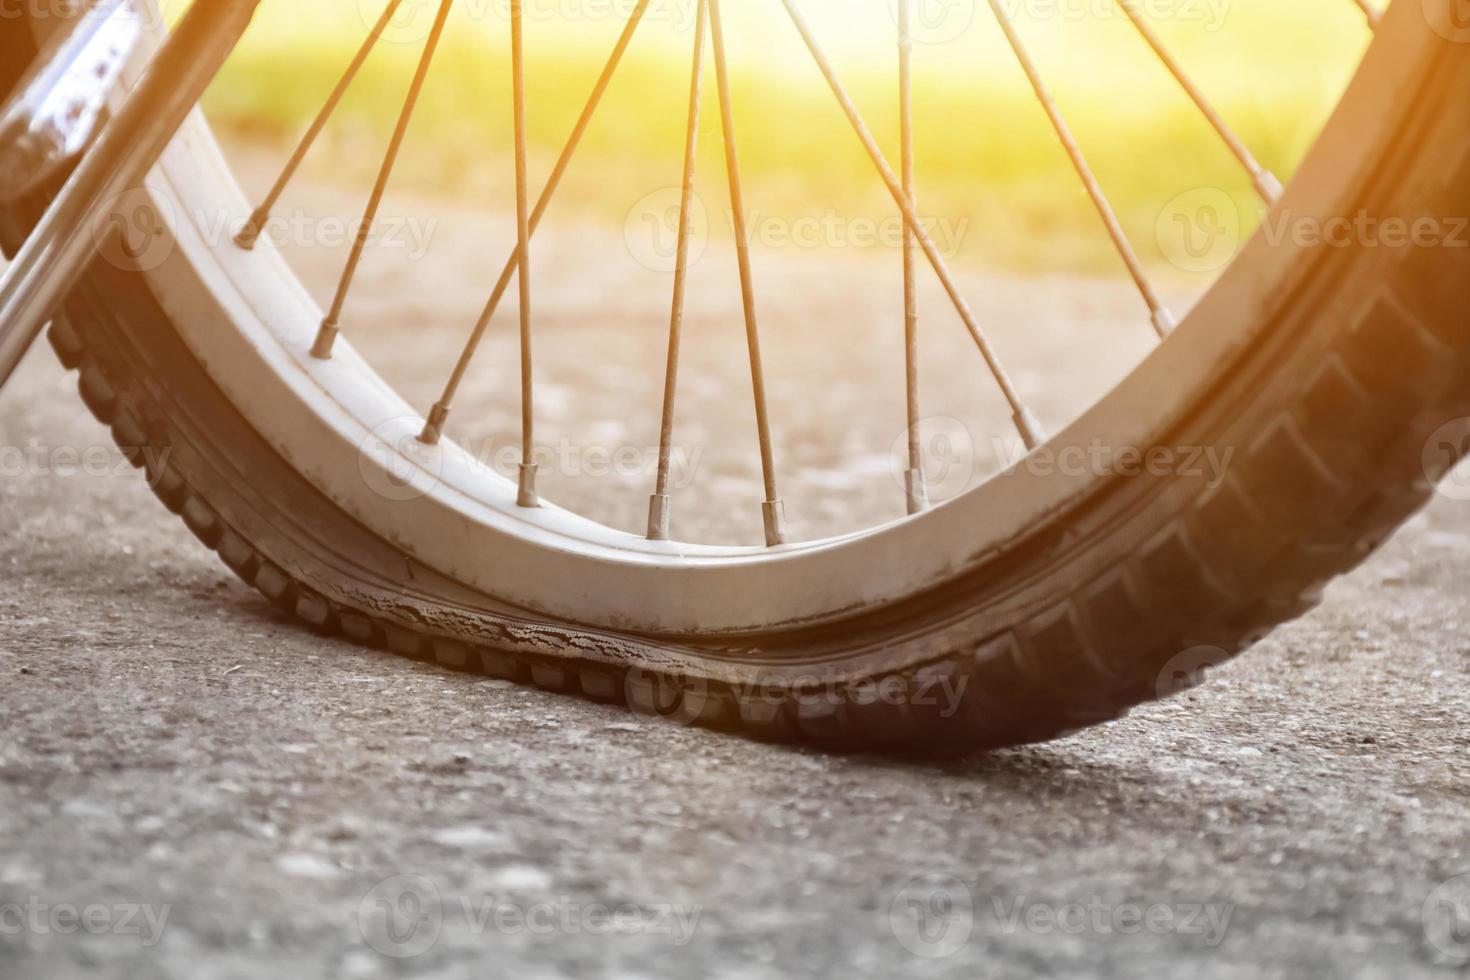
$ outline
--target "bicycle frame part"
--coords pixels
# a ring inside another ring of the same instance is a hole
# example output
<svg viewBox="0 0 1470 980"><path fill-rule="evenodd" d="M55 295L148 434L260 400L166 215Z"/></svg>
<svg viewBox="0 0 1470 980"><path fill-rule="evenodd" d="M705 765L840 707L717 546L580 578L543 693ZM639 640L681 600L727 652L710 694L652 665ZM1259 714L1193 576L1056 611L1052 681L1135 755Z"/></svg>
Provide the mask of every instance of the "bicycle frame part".
<svg viewBox="0 0 1470 980"><path fill-rule="evenodd" d="M0 204L12 204L60 175L75 156L93 144L109 114L108 103L119 78L143 37L145 20L130 0L101 0L69 19L49 38L13 90L13 96L0 112Z"/></svg>
<svg viewBox="0 0 1470 980"><path fill-rule="evenodd" d="M94 257L101 242L98 221L105 220L114 201L141 184L212 81L250 23L260 0L196 0L153 58L136 88L128 95L122 109L80 150L80 163L19 251L0 284L0 387L4 383ZM50 73L40 73L70 84L78 80L70 72Z"/></svg>

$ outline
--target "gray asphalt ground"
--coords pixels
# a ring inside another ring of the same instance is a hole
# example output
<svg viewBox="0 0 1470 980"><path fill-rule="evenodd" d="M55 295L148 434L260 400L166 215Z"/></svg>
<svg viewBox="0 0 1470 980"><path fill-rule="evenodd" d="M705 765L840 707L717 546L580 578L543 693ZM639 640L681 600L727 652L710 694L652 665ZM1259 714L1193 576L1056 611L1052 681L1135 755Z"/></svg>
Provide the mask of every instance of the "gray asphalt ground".
<svg viewBox="0 0 1470 980"><path fill-rule="evenodd" d="M1331 588L1326 603L1187 695L1061 742L937 764L794 751L628 716L619 710L447 672L315 636L288 622L208 555L120 461L48 350L36 350L0 400L0 625L0 978L466 977L1071 976L1167 977L1452 976L1470 962L1470 596L1470 503L1444 496L1360 570ZM1030 328L1046 347L1082 309L1127 321L1137 312L1111 288L1051 283L995 302L1043 306ZM383 285L357 315L401 327L435 319L432 304L451 300ZM848 398L858 432L881 461L896 433L863 425L864 391L833 389L815 410L832 413ZM886 513L859 493L804 521L818 531ZM714 537L747 534L750 514L704 523ZM389 349L386 329L360 328L364 350ZM643 501L636 496L603 518L635 523ZM855 302L834 285L802 314L826 302ZM495 422L493 390L471 415ZM837 485L818 460L807 483Z"/></svg>

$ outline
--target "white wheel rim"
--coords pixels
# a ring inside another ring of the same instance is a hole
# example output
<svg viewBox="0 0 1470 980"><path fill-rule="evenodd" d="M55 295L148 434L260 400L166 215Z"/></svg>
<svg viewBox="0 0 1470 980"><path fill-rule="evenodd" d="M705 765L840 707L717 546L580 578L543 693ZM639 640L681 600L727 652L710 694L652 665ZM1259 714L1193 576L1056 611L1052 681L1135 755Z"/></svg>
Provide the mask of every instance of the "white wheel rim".
<svg viewBox="0 0 1470 980"><path fill-rule="evenodd" d="M197 113L149 179L149 193L173 239L166 258L145 274L161 304L207 372L251 425L313 485L363 525L431 568L533 614L605 629L676 635L725 634L813 624L897 601L962 574L1097 488L1104 475L1037 474L1021 463L952 501L923 514L839 538L769 549L701 546L655 541L612 529L551 506L531 511L515 507L516 487L449 441L432 449L414 441L423 419L344 342L329 362L308 355L322 312L268 241L248 252L207 233L223 208L242 219L250 210L206 124ZM1273 244L1256 235L1169 339L1107 396L1048 442L1049 452L1082 451L1098 438L1115 447L1145 447L1288 302L1288 289L1321 254L1293 243ZM1398 4L1384 20L1362 68L1278 207L1300 216L1331 216L1360 184L1361 169L1391 132L1394 107L1419 60L1437 41L1415 5ZM411 492L382 491L407 475Z"/></svg>

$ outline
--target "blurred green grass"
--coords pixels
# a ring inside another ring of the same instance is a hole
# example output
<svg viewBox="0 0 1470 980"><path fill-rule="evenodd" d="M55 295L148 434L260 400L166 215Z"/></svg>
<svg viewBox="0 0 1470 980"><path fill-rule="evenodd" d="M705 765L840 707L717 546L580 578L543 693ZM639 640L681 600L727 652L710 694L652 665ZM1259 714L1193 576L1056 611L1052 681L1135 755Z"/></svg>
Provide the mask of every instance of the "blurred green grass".
<svg viewBox="0 0 1470 980"><path fill-rule="evenodd" d="M1116 272L1119 262L1036 101L992 23L978 20L962 39L917 50L916 121L920 211L966 228L956 250L961 262L1028 271ZM1196 187L1219 187L1234 196L1245 216L1257 210L1247 179L1217 138L1106 0L1086 0L1086 17L1022 17L1022 26L1104 188L1145 261L1169 275L1154 229L1169 199ZM1345 0L1296 0L1288 11L1271 0L1222 0L1219 30L1186 21L1160 23L1160 30L1260 159L1284 178L1294 170L1327 116L1368 37ZM728 27L747 205L765 215L893 216L895 208L788 24L740 6ZM509 64L499 7L481 7L474 23L458 24L446 35L393 186L494 210L511 206ZM639 199L678 182L688 84L688 31L670 21L646 26L635 41L567 178L550 219L621 224ZM265 145L283 155L315 113L365 32L363 13L379 9L365 2L315 8L312 25L271 7L211 92L205 107L227 141ZM564 30L536 21L527 39L533 194L574 122L622 23L609 16ZM366 184L375 172L420 50L410 37L381 45L362 72L307 168L314 178ZM886 0L874 0L865 22L830 0L813 0L818 23L838 32L833 57L890 159L897 159L896 97ZM699 187L712 213L722 213L725 188L712 70L706 76Z"/></svg>

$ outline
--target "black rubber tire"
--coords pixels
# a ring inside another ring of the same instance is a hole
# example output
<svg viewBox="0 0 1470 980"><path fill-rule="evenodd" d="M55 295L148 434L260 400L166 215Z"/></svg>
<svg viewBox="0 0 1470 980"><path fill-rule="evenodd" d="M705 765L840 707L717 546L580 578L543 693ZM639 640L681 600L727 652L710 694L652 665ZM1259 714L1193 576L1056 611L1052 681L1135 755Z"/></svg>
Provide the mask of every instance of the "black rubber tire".
<svg viewBox="0 0 1470 980"><path fill-rule="evenodd" d="M763 738L948 751L1045 739L1119 716L1131 706L1171 693L1200 666L1239 652L1280 623L1313 607L1325 582L1356 565L1430 497L1434 479L1454 461L1441 456L1426 473L1423 448L1431 433L1470 409L1470 248L1335 250L1275 312L1262 340L1227 365L1171 434L1169 444L1237 448L1226 480L1213 490L1192 476L1118 478L965 577L892 606L817 628L734 638L719 644L613 634L537 621L422 566L342 513L253 432L193 358L140 277L99 263L49 336L63 363L79 372L81 396L125 449L166 448L166 469L149 475L156 493L206 545L271 601L314 627L413 657ZM1470 215L1470 44L1438 47L1358 203L1369 213L1409 217ZM40 202L8 216L5 240L13 245ZM909 665L887 673L883 661Z"/></svg>

